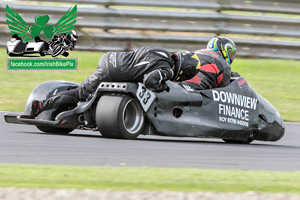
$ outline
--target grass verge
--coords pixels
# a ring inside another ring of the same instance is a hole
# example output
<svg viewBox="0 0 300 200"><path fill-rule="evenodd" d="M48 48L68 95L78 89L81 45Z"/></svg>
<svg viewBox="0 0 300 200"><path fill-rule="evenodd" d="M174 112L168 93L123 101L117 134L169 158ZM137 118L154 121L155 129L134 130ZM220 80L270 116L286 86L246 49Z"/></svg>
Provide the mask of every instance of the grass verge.
<svg viewBox="0 0 300 200"><path fill-rule="evenodd" d="M286 121L300 121L300 111L299 107L300 103L300 93L298 87L300 84L299 73L300 75L300 61L275 59L245 59L237 58L232 66L232 71L237 71L248 80L248 81L256 91L270 101L279 111ZM40 83L50 80L66 80L80 83L94 71L97 65L98 60L104 54L97 52L76 51L72 52L70 57L78 57L78 71L65 71L61 72L57 71L7 71L7 57L5 48L0 48L0 86L0 110L11 111L23 111L26 100L31 90Z"/></svg>
<svg viewBox="0 0 300 200"><path fill-rule="evenodd" d="M300 172L247 171L237 170L212 170L190 169L159 168L115 167L88 167L66 166L47 166L25 165L14 165L0 164L0 187L50 188L96 189L103 190L126 190L177 191L194 191L241 192L252 191L266 193L300 193Z"/></svg>

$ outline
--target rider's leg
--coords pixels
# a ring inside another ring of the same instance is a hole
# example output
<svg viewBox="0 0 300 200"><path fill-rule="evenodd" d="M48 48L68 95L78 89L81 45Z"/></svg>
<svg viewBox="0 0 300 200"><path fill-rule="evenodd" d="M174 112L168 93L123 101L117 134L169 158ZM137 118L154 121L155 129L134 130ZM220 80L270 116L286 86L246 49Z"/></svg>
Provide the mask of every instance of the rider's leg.
<svg viewBox="0 0 300 200"><path fill-rule="evenodd" d="M78 88L70 90L60 92L58 93L54 96L49 98L49 99L42 101L40 101L36 100L32 102L31 112L31 116L34 117L35 117L41 113L42 112L46 110L58 108L62 106L69 106L76 105L79 100L79 99L77 94L79 93L75 90Z"/></svg>
<svg viewBox="0 0 300 200"><path fill-rule="evenodd" d="M37 115L45 110L47 110L70 104L76 104L79 100L84 102L87 98L89 94L91 94L96 91L96 90L98 86L101 82L106 82L112 81L112 80L109 75L107 61L108 63L108 55L106 54L99 59L98 66L95 72L89 76L86 80L81 83L79 87L73 90L66 91L60 92L56 95L44 101L33 101L32 103L31 114L32 117L38 116Z"/></svg>
<svg viewBox="0 0 300 200"><path fill-rule="evenodd" d="M49 109L60 108L58 107L72 105L77 104L79 100L76 89L71 89L73 90L70 90L59 92L54 96L50 98L43 102L43 104L44 108L48 110Z"/></svg>
<svg viewBox="0 0 300 200"><path fill-rule="evenodd" d="M80 100L86 100L89 94L91 94L96 91L97 88L101 82L111 82L112 80L109 74L108 66L107 61L108 63L108 54L104 54L99 60L98 65L95 72L88 77L85 81L83 81L77 89L78 93L78 96Z"/></svg>

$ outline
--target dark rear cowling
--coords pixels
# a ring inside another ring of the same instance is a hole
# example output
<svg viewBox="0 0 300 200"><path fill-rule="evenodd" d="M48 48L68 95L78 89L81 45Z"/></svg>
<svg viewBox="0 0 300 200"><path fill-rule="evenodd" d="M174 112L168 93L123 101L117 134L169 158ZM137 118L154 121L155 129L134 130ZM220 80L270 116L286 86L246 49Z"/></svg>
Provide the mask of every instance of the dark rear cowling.
<svg viewBox="0 0 300 200"><path fill-rule="evenodd" d="M71 82L65 81L49 81L39 84L38 86L33 89L28 98L25 107L25 114L30 114L32 101L35 100L44 100L58 93L59 92L64 91L70 89L70 86L74 88L79 86L79 84ZM56 110L52 109L42 112L38 117L39 119L50 120L52 120L52 113Z"/></svg>

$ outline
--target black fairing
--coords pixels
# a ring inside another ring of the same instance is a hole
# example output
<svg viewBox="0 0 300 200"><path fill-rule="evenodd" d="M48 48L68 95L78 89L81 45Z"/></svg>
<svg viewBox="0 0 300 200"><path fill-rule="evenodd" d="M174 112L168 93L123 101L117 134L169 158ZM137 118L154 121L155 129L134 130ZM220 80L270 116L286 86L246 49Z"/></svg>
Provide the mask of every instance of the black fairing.
<svg viewBox="0 0 300 200"><path fill-rule="evenodd" d="M48 81L40 84L35 88L33 89L28 98L25 107L25 114L30 114L32 100L44 100L52 96L61 91L69 90L70 88L74 88L79 86L79 84L73 82L63 81ZM51 109L43 112L37 117L38 119L49 120L53 120L53 114L57 114L55 109Z"/></svg>
<svg viewBox="0 0 300 200"><path fill-rule="evenodd" d="M167 81L170 92L156 93L157 98L147 113L147 116L153 125L157 133L161 135L174 136L209 137L238 140L245 140L251 139L269 141L277 141L283 136L285 128L281 117L277 110L265 99L256 93L249 85L244 78L241 77L230 83L227 87L204 90L199 93L190 92L174 83ZM228 96L232 97L228 103ZM224 108L229 108L226 113ZM231 99L236 96L235 100Z"/></svg>
<svg viewBox="0 0 300 200"><path fill-rule="evenodd" d="M146 114L148 120L153 126L156 134L169 136L194 137L209 137L233 140L241 140L246 141L250 140L277 141L283 136L285 128L281 117L278 111L273 107L271 103L258 94L252 89L244 78L241 77L231 82L227 87L207 90L203 90L199 92L193 92L189 91L175 83L167 81L169 92L156 93L156 98ZM92 99L79 105L75 109L65 112L59 114L59 119L84 112L91 107L96 100L104 93L129 93L135 96L137 88L137 83L101 83L98 88ZM26 103L25 110L25 114L29 114L32 100L44 100L61 91L67 90L73 87L79 87L77 83L62 81L48 81L37 86L31 93ZM41 113L37 118L44 120L53 120L59 111L53 109Z"/></svg>

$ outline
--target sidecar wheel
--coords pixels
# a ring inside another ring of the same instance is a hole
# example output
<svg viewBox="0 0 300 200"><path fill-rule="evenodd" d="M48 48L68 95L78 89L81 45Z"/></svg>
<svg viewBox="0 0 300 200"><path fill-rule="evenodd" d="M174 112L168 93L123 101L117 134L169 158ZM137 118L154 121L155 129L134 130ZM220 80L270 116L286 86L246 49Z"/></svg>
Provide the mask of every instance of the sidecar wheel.
<svg viewBox="0 0 300 200"><path fill-rule="evenodd" d="M144 128L145 122L144 113L138 101L129 95L123 94L112 94L110 95L104 95L99 99L96 110L96 123L99 130L103 137L110 138L132 139L136 139L142 132Z"/></svg>
<svg viewBox="0 0 300 200"><path fill-rule="evenodd" d="M222 140L226 143L233 144L250 144L253 140L254 139L249 139L246 141L238 140L234 140L224 139Z"/></svg>
<svg viewBox="0 0 300 200"><path fill-rule="evenodd" d="M60 128L54 127L50 127L46 126L36 125L37 128L41 131L47 133L54 133L63 134L67 134L73 131L75 129Z"/></svg>

